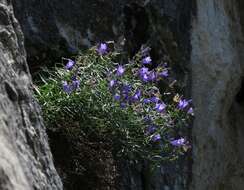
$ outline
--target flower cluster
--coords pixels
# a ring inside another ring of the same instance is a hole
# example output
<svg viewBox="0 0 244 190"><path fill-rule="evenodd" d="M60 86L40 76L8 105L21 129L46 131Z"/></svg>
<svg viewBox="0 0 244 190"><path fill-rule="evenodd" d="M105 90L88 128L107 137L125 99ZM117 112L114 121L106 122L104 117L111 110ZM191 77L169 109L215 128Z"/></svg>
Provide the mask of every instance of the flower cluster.
<svg viewBox="0 0 244 190"><path fill-rule="evenodd" d="M133 145L133 147L140 147L139 152L146 152L146 148L150 147L146 154L151 153L147 156L151 159L162 156L160 154L156 156L154 152L160 152L166 155L175 155L175 153L185 151L190 147L185 130L189 124L194 113L191 99L187 99L177 93L171 86L172 81L174 81L173 73L167 63L156 64L154 59L150 56L150 47L143 47L132 59L128 59L127 64L119 60L119 53L110 50L107 43L102 43L88 51L88 54L78 57L76 61L69 59L64 67L64 75L62 78L62 89L68 95L74 92L78 95L87 89L92 94L84 96L93 102L88 105L94 104L95 109L101 108L101 110L111 110L120 110L131 118L135 118L137 128L118 129L123 135L119 135L127 137L128 145ZM112 123L117 122L118 126L123 125L118 121L109 121ZM163 83L165 87L160 86ZM88 112L93 114L93 111ZM97 100L99 104L95 103ZM91 117L96 118L97 116Z"/></svg>
<svg viewBox="0 0 244 190"><path fill-rule="evenodd" d="M67 93L68 94L72 93L72 92L77 90L78 88L79 90L80 82L79 80L78 80L76 75L72 75L74 76L71 76L69 82L66 80L62 81L62 83L63 91ZM68 59L68 61L65 66L66 71L68 72L72 71L72 70L75 65L75 61L74 61L70 59Z"/></svg>
<svg viewBox="0 0 244 190"><path fill-rule="evenodd" d="M193 109L191 105L191 100L184 99L183 97L178 97L177 101L174 96L171 101L165 102L163 97L160 92L160 90L157 86L157 83L162 80L166 82L170 80L170 73L167 64L162 64L153 69L149 69L148 65L152 65L152 59L149 53L150 48L143 48L134 58L133 60L128 61L128 64L121 65L117 65L114 69L109 72L108 81L109 89L113 96L115 101L119 103L120 107L124 109L128 109L132 108L137 115L144 118L145 122L145 135L149 138L151 142L161 142L168 143L173 146L178 147L186 146L188 142L185 137L178 138L180 139L170 140L173 137L166 133L174 134L173 130L176 119L172 115L172 111L180 114L184 117L188 117L193 114ZM165 129L168 124L172 124L166 129Z"/></svg>

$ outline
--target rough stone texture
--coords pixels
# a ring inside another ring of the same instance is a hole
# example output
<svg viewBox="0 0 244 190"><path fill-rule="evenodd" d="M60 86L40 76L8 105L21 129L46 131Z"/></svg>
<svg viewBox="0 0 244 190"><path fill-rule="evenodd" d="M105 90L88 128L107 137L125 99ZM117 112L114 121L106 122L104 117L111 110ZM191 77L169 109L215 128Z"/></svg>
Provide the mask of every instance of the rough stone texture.
<svg viewBox="0 0 244 190"><path fill-rule="evenodd" d="M244 190L244 174L243 129L244 120L243 119L243 102L244 98L243 77L244 72L243 68L244 44L241 23L243 23L243 1L219 0L197 0L197 14L193 23L192 38L192 55L193 89L192 87L193 100L196 107L196 116L193 131L193 158L194 162L193 167L193 175L192 190Z"/></svg>
<svg viewBox="0 0 244 190"><path fill-rule="evenodd" d="M12 6L9 0L0 0L0 190L57 190L62 189L62 184L57 174L52 161L52 157L50 151L47 141L47 137L45 131L39 112L39 108L33 98L33 94L31 88L31 81L28 68L26 62L26 56L23 43L24 39L19 25L13 14Z"/></svg>
<svg viewBox="0 0 244 190"><path fill-rule="evenodd" d="M193 132L193 157L194 161L192 175L192 190L244 190L244 153L242 148L244 132L242 128L244 121L243 117L244 111L244 84L243 79L244 41L243 37L244 25L244 4L242 0L196 0L197 8L195 9L191 0L115 0L86 0L54 0L50 1L46 0L14 0L15 11L23 29L26 39L26 45L29 63L33 71L43 62L47 64L64 56L77 52L79 48L87 47L101 40L117 39L121 43L125 37L127 49L133 52L137 50L141 44L148 43L152 48L153 59L161 62L161 57L165 54L171 55L173 60L176 64L175 69L178 76L185 79L187 86L191 85L188 81L192 76L192 94L196 110L196 117ZM141 172L125 170L125 189L142 189L142 178L138 177ZM180 180L181 187L175 187L176 182L170 178L164 176L157 175L154 189L183 189L187 186ZM6 85L6 91L10 92L9 99L16 99L16 96L10 85ZM191 13L195 13L191 35L191 47L189 43ZM188 64L192 45L191 65ZM9 181L8 177L3 174L3 181ZM187 70L191 70L193 75L188 77ZM166 182L170 181L171 185Z"/></svg>
<svg viewBox="0 0 244 190"><path fill-rule="evenodd" d="M154 63L158 64L162 61L170 61L174 70L178 77L182 81L182 86L189 84L189 78L188 73L189 69L190 49L190 19L194 8L192 0L114 0L50 0L13 0L15 14L21 25L25 38L25 42L27 53L27 58L31 71L35 72L36 69L42 65L52 65L62 57L70 56L81 48L89 47L100 41L107 40L115 40L121 44L125 43L126 50L132 54L136 52L142 44L148 44L152 49L151 53ZM175 167L160 168L155 176L152 177L151 182L148 188L155 190L178 190L186 188L188 184L187 178L189 173L188 168L181 165L177 169L181 176L175 174ZM144 175L145 171L135 168L123 171L124 177L121 190L137 190L146 189L145 182L147 174ZM130 168L126 166L123 168Z"/></svg>
<svg viewBox="0 0 244 190"><path fill-rule="evenodd" d="M35 71L41 65L52 65L55 61L59 62L62 56L66 57L78 52L82 48L86 48L96 44L98 42L106 40L115 40L121 43L125 42L127 50L133 53L138 50L141 45L146 43L152 47L152 55L155 62L159 62L163 59L169 59L165 55L171 54L172 61L178 65L174 67L178 72L178 76L185 77L187 69L184 63L189 61L190 49L190 17L194 8L192 0L132 0L88 0L51 0L53 1L45 0L13 0L15 14L21 25L25 38L25 42L27 53L27 59L31 71Z"/></svg>

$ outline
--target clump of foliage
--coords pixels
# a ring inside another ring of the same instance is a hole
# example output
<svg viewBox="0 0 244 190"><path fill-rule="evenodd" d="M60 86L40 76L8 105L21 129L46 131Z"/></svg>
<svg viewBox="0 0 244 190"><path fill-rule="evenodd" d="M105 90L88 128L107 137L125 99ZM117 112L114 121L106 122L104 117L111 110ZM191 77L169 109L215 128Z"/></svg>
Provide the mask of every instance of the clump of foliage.
<svg viewBox="0 0 244 190"><path fill-rule="evenodd" d="M191 100L187 100L178 94L174 88L170 79L170 69L167 64L161 64L154 68L152 66L152 60L150 56L150 48L143 47L133 58L122 64L120 60L122 55L113 49L113 43L102 43L77 56L75 60L67 59L67 64L63 67L57 67L53 72L49 71L49 77L42 80L44 82L37 88L37 97L42 107L44 119L49 128L59 125L68 128L75 125L87 136L97 138L110 139L113 143L116 156L124 156L133 160L146 160L154 164L158 165L165 161L174 160L188 150L190 145L186 138L186 129L190 124L193 113L193 109L191 105ZM159 90L158 84L163 84Z"/></svg>

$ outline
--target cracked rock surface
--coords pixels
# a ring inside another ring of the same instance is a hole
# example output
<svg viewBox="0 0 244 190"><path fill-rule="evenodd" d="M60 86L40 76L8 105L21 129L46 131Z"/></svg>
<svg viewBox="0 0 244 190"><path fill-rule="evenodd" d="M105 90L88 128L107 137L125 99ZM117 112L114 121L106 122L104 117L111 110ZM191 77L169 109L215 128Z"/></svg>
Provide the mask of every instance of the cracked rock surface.
<svg viewBox="0 0 244 190"><path fill-rule="evenodd" d="M26 55L24 47L24 39L19 25L14 16L12 6L9 0L0 0L0 190L62 190L62 184L53 164L52 157L49 147L45 130L39 111L39 107L33 98L33 93L31 89L32 83L26 61Z"/></svg>

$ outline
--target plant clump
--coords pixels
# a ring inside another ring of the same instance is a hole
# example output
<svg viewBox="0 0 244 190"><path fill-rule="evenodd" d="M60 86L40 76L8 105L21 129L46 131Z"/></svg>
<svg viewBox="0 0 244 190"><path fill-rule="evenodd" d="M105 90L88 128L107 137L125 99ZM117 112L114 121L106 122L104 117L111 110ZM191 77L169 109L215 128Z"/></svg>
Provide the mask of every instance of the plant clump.
<svg viewBox="0 0 244 190"><path fill-rule="evenodd" d="M69 129L75 126L79 133L88 138L98 142L102 141L111 142L113 145L113 152L116 157L125 158L132 160L146 160L154 166L158 166L166 162L176 160L179 156L184 154L191 146L187 137L187 132L191 124L193 113L192 101L183 97L177 93L174 87L171 75L170 68L167 63L159 64L156 68L152 66L153 60L150 55L150 48L144 47L132 58L127 60L125 63L121 61L123 54L114 50L113 43L102 43L97 46L92 48L72 59L67 59L67 63L63 66L58 66L52 71L48 71L48 77L42 78L42 82L37 89L37 97L42 107L44 119L48 128L62 127L69 131ZM159 86L163 83L163 87Z"/></svg>

